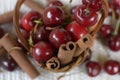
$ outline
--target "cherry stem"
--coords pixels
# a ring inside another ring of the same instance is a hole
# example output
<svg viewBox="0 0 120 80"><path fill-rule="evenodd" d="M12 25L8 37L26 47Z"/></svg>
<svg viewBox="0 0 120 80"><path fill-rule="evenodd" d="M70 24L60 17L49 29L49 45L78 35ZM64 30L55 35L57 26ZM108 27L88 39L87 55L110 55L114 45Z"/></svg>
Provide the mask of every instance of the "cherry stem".
<svg viewBox="0 0 120 80"><path fill-rule="evenodd" d="M53 27L46 27L46 30L52 30L56 29L61 28L61 26L57 26L55 27L51 28Z"/></svg>
<svg viewBox="0 0 120 80"><path fill-rule="evenodd" d="M33 47L34 43L32 37L33 35L36 31L39 24L42 25L43 24L41 20L41 19L37 20L34 20L35 25L36 24L32 31L31 30L30 35L28 41L30 46Z"/></svg>
<svg viewBox="0 0 120 80"><path fill-rule="evenodd" d="M34 20L34 24L35 22L36 24L34 28L33 33L35 33L39 24L42 25L43 23L41 20L41 19L37 20Z"/></svg>
<svg viewBox="0 0 120 80"><path fill-rule="evenodd" d="M112 7L112 23L114 26L115 18L115 12L113 6Z"/></svg>
<svg viewBox="0 0 120 80"><path fill-rule="evenodd" d="M88 4L85 10L85 15L86 17L89 13L89 4Z"/></svg>
<svg viewBox="0 0 120 80"><path fill-rule="evenodd" d="M120 25L120 12L119 14L119 18L117 22L116 27L114 31L113 35L117 35L118 33L118 32Z"/></svg>
<svg viewBox="0 0 120 80"><path fill-rule="evenodd" d="M34 45L33 40L31 34L28 40L30 46L33 47Z"/></svg>

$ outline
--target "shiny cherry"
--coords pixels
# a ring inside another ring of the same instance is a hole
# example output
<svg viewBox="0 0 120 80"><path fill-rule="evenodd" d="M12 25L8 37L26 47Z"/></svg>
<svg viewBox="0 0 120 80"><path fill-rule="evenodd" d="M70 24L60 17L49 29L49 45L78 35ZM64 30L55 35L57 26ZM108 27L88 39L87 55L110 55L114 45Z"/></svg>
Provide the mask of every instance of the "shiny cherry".
<svg viewBox="0 0 120 80"><path fill-rule="evenodd" d="M33 46L32 51L33 58L39 63L42 64L40 63L44 63L52 57L53 57L54 51L53 47L48 43L43 41L41 41L37 43Z"/></svg>
<svg viewBox="0 0 120 80"><path fill-rule="evenodd" d="M113 36L110 36L108 40L108 44L109 48L113 51L119 51L120 49L120 36L116 36L112 35Z"/></svg>
<svg viewBox="0 0 120 80"><path fill-rule="evenodd" d="M72 40L75 41L76 41L81 38L88 33L88 32L84 27L80 25L75 21L74 21L70 23L66 26L66 31L67 29L68 33L69 31L72 37Z"/></svg>
<svg viewBox="0 0 120 80"><path fill-rule="evenodd" d="M33 35L33 39L35 43L39 42L40 41L48 41L49 31L45 29L45 26L41 25L43 26L38 26L34 34Z"/></svg>
<svg viewBox="0 0 120 80"><path fill-rule="evenodd" d="M111 26L111 25L104 24L103 26L102 24L102 28L100 30L100 34L102 37L106 37L110 35L110 33L111 35L113 30Z"/></svg>
<svg viewBox="0 0 120 80"><path fill-rule="evenodd" d="M35 20L40 20L41 19L41 15L37 12L35 11L31 11L29 12L24 16L23 16L21 20L22 20L21 23L23 28L28 31L32 30L35 26L36 25Z"/></svg>
<svg viewBox="0 0 120 80"><path fill-rule="evenodd" d="M77 22L78 23L82 26L84 26L88 27L93 25L97 22L98 18L98 14L94 11L89 8L89 10L86 6L82 5L78 7L74 14L74 18Z"/></svg>
<svg viewBox="0 0 120 80"><path fill-rule="evenodd" d="M49 2L47 6L48 7L54 6L58 6L62 7L63 6L62 2L61 2L58 0L52 0L54 1Z"/></svg>
<svg viewBox="0 0 120 80"><path fill-rule="evenodd" d="M55 48L59 49L60 45L63 44L64 44L71 40L71 37L68 31L67 31L63 28L59 28L61 29L56 29L51 32L49 36L49 41L50 41L52 45L54 45Z"/></svg>
<svg viewBox="0 0 120 80"><path fill-rule="evenodd" d="M115 9L115 13L117 20L119 17L120 11L120 7L115 7L114 11Z"/></svg>
<svg viewBox="0 0 120 80"><path fill-rule="evenodd" d="M101 71L101 67L99 63L98 62L90 61L89 62L88 61L86 65L87 71L89 76L94 77L98 75L98 73L99 75Z"/></svg>
<svg viewBox="0 0 120 80"><path fill-rule="evenodd" d="M119 73L120 67L120 66L119 62L113 60L109 60L105 62L104 67L105 72L106 72L111 75L115 75L115 74Z"/></svg>
<svg viewBox="0 0 120 80"><path fill-rule="evenodd" d="M9 71L14 71L16 69L17 65L15 61L9 56L10 57L4 57L6 58L2 59L1 64L1 66L5 69Z"/></svg>
<svg viewBox="0 0 120 80"><path fill-rule="evenodd" d="M113 5L109 2L108 14L111 16L112 14L113 9L114 9Z"/></svg>
<svg viewBox="0 0 120 80"><path fill-rule="evenodd" d="M52 7L48 7L44 10L43 15L43 21L46 26L52 27L57 26L64 22L65 18L65 14L63 9L61 7L55 6L50 6Z"/></svg>
<svg viewBox="0 0 120 80"><path fill-rule="evenodd" d="M117 7L120 7L120 0L112 0L113 5Z"/></svg>
<svg viewBox="0 0 120 80"><path fill-rule="evenodd" d="M101 0L82 0L82 3L87 6L89 5L90 8L96 11L100 11L102 8L102 4Z"/></svg>
<svg viewBox="0 0 120 80"><path fill-rule="evenodd" d="M29 38L30 34L28 31L22 28L20 28L20 30L24 38L27 39Z"/></svg>

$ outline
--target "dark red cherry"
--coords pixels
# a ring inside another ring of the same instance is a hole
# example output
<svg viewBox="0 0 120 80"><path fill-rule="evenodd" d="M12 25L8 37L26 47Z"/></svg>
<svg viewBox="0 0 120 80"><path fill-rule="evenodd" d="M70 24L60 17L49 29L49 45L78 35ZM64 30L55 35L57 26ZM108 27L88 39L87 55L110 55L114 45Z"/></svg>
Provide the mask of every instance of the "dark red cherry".
<svg viewBox="0 0 120 80"><path fill-rule="evenodd" d="M111 75L115 75L115 74L119 73L120 66L119 62L113 60L110 60L106 61L104 65L104 69L107 73Z"/></svg>
<svg viewBox="0 0 120 80"><path fill-rule="evenodd" d="M90 61L89 62L88 61L86 65L87 71L89 76L94 77L98 75L98 73L99 75L101 71L101 67L99 63L98 62Z"/></svg>
<svg viewBox="0 0 120 80"><path fill-rule="evenodd" d="M64 44L71 40L71 37L68 31L67 31L63 28L59 28L61 29L56 29L51 32L49 36L49 40L54 47L58 49L59 49L60 45L63 44Z"/></svg>
<svg viewBox="0 0 120 80"><path fill-rule="evenodd" d="M112 10L114 10L115 14L115 17L118 18L119 18L120 8L120 0L109 0L109 6L110 4L109 9L109 14L111 15L112 14Z"/></svg>
<svg viewBox="0 0 120 80"><path fill-rule="evenodd" d="M78 23L82 26L84 26L88 27L93 25L97 22L98 18L98 14L94 11L89 8L89 10L86 6L82 5L78 7L74 14L74 18L77 22Z"/></svg>
<svg viewBox="0 0 120 80"><path fill-rule="evenodd" d="M115 7L114 11L115 9L115 13L117 20L119 17L120 11L120 7Z"/></svg>
<svg viewBox="0 0 120 80"><path fill-rule="evenodd" d="M102 8L102 4L101 0L82 0L82 3L87 6L89 5L90 8L96 11L100 11Z"/></svg>
<svg viewBox="0 0 120 80"><path fill-rule="evenodd" d="M112 4L109 2L108 14L111 16L112 14L112 12L114 8L113 4Z"/></svg>
<svg viewBox="0 0 120 80"><path fill-rule="evenodd" d="M57 26L64 22L65 18L65 14L63 9L57 6L50 6L52 7L48 7L44 10L43 17L43 21L46 26L52 27Z"/></svg>
<svg viewBox="0 0 120 80"><path fill-rule="evenodd" d="M110 38L108 40L108 44L109 48L113 51L119 51L120 49L120 36L115 36L114 35L110 36Z"/></svg>
<svg viewBox="0 0 120 80"><path fill-rule="evenodd" d="M5 33L3 29L1 27L0 30L0 38L2 38L3 37Z"/></svg>
<svg viewBox="0 0 120 80"><path fill-rule="evenodd" d="M33 36L33 39L35 43L39 42L40 41L48 41L49 31L45 29L45 26L38 26Z"/></svg>
<svg viewBox="0 0 120 80"><path fill-rule="evenodd" d="M120 0L112 0L113 5L116 7L120 7Z"/></svg>
<svg viewBox="0 0 120 80"><path fill-rule="evenodd" d="M111 35L113 30L111 26L111 25L104 24L100 30L100 34L102 37L106 37L110 35L110 33Z"/></svg>
<svg viewBox="0 0 120 80"><path fill-rule="evenodd" d="M48 3L47 7L55 6L59 6L62 7L63 6L62 2L61 2L58 0L54 0L52 1L49 3Z"/></svg>
<svg viewBox="0 0 120 80"><path fill-rule="evenodd" d="M24 38L27 39L29 38L30 34L28 31L22 28L20 28L20 30Z"/></svg>
<svg viewBox="0 0 120 80"><path fill-rule="evenodd" d="M75 21L74 21L70 23L66 26L66 30L71 34L73 42L74 41L76 41L81 38L89 32L84 28L85 27L80 25Z"/></svg>
<svg viewBox="0 0 120 80"><path fill-rule="evenodd" d="M15 61L9 56L10 57L4 57L6 58L2 59L1 64L1 66L5 69L9 71L14 71L17 67L17 65Z"/></svg>
<svg viewBox="0 0 120 80"><path fill-rule="evenodd" d="M41 19L41 15L37 12L35 11L31 11L28 13L24 16L23 16L21 20L22 20L21 23L23 28L28 31L32 30L35 26L36 25L35 20L40 20Z"/></svg>
<svg viewBox="0 0 120 80"><path fill-rule="evenodd" d="M34 59L39 63L44 63L52 57L53 57L54 51L53 47L48 43L43 41L38 42L37 45L36 43L32 49L32 54Z"/></svg>

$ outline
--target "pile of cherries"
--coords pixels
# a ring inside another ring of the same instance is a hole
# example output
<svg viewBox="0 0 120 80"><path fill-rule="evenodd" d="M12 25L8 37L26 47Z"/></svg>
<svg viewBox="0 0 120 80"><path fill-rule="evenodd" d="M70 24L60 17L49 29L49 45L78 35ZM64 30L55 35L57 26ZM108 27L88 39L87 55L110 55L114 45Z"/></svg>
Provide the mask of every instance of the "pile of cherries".
<svg viewBox="0 0 120 80"><path fill-rule="evenodd" d="M106 45L111 49L109 50L116 51L120 51L120 0L108 0L109 4L109 16L107 17L111 17L111 22L108 24L103 24L103 25L100 31L100 35L102 38L100 39L104 39L104 43L108 43Z"/></svg>
<svg viewBox="0 0 120 80"><path fill-rule="evenodd" d="M109 17L112 17L112 24L103 24L103 25L100 31L100 36L103 37L99 39L103 39L105 42L106 43L107 41L107 44L112 51L120 51L120 0L108 0L109 6ZM111 74L109 75L114 75L120 73L120 63L118 61L112 60L107 60L103 65L103 67L99 64L99 62L92 61L88 61L86 65L87 71L89 76L94 77L98 75L98 73L99 75L102 69L103 68L106 73Z"/></svg>
<svg viewBox="0 0 120 80"><path fill-rule="evenodd" d="M64 5L58 0L53 0L47 5L43 13L44 14L41 14L33 10L24 15L21 19L21 25L20 30L23 35L23 37L27 40L31 47L33 57L38 63L43 64L52 57L55 56L57 56L57 53L61 44L65 44L70 41L76 42L78 40L85 35L89 33L89 28L94 25L95 25L98 20L98 15L102 8L102 4L101 0L82 0L82 2L83 4L74 8L73 7L71 11L66 11L65 8L66 5Z"/></svg>
<svg viewBox="0 0 120 80"><path fill-rule="evenodd" d="M17 64L9 54L6 53L8 52L5 52L1 54L0 57L0 67L1 67L8 71L13 71L19 66ZM0 38L2 38L3 37L5 32L4 31L1 27L0 30Z"/></svg>

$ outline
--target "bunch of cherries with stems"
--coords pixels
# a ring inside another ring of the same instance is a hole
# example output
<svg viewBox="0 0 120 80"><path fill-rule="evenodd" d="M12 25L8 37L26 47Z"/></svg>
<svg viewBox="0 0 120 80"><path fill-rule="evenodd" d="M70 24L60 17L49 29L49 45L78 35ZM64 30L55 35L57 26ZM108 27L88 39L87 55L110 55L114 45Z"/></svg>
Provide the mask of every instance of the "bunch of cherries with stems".
<svg viewBox="0 0 120 80"><path fill-rule="evenodd" d="M10 53L8 53L4 51L5 52L1 54L0 57L0 67L1 67L6 70L12 72L10 71L14 71L18 66L17 64L9 54ZM3 29L1 27L0 30L0 38L2 38L3 37L5 33Z"/></svg>
<svg viewBox="0 0 120 80"><path fill-rule="evenodd" d="M100 36L103 37L103 38L105 42L103 43L106 43L107 47L108 46L110 50L115 51L120 51L120 0L108 0L109 6L109 16L107 17L111 17L111 20L109 24L103 24L103 25L100 31Z"/></svg>
<svg viewBox="0 0 120 80"><path fill-rule="evenodd" d="M100 39L105 39L103 40L107 41L107 44L112 51L119 51L120 49L120 0L108 0L109 6L109 17L113 16L112 17L112 24L103 24L103 25L100 31L100 35L103 37ZM103 67L104 71L110 75L114 75L120 73L120 63L118 61L110 59L111 60L107 60L104 64ZM100 74L100 73L102 69L102 67L98 62L94 61L88 61L86 64L87 71L89 76L94 77ZM110 54L107 55L110 56Z"/></svg>
<svg viewBox="0 0 120 80"><path fill-rule="evenodd" d="M72 11L66 11L65 8L66 5L64 5L58 0L54 0L50 2L49 2L42 14L39 13L33 10L25 14L21 19L21 25L20 29L23 35L23 36L28 42L32 49L31 50L33 58L40 64L44 64L48 60L54 56L57 56L57 53L61 44L64 44L70 41L71 41L75 42L81 38L85 35L89 33L89 28L97 23L98 19L99 12L100 12L102 8L102 4L101 0L93 0L95 1L87 0L82 0L83 4L79 6L75 9L73 13L70 12ZM69 1L72 2L72 0Z"/></svg>

